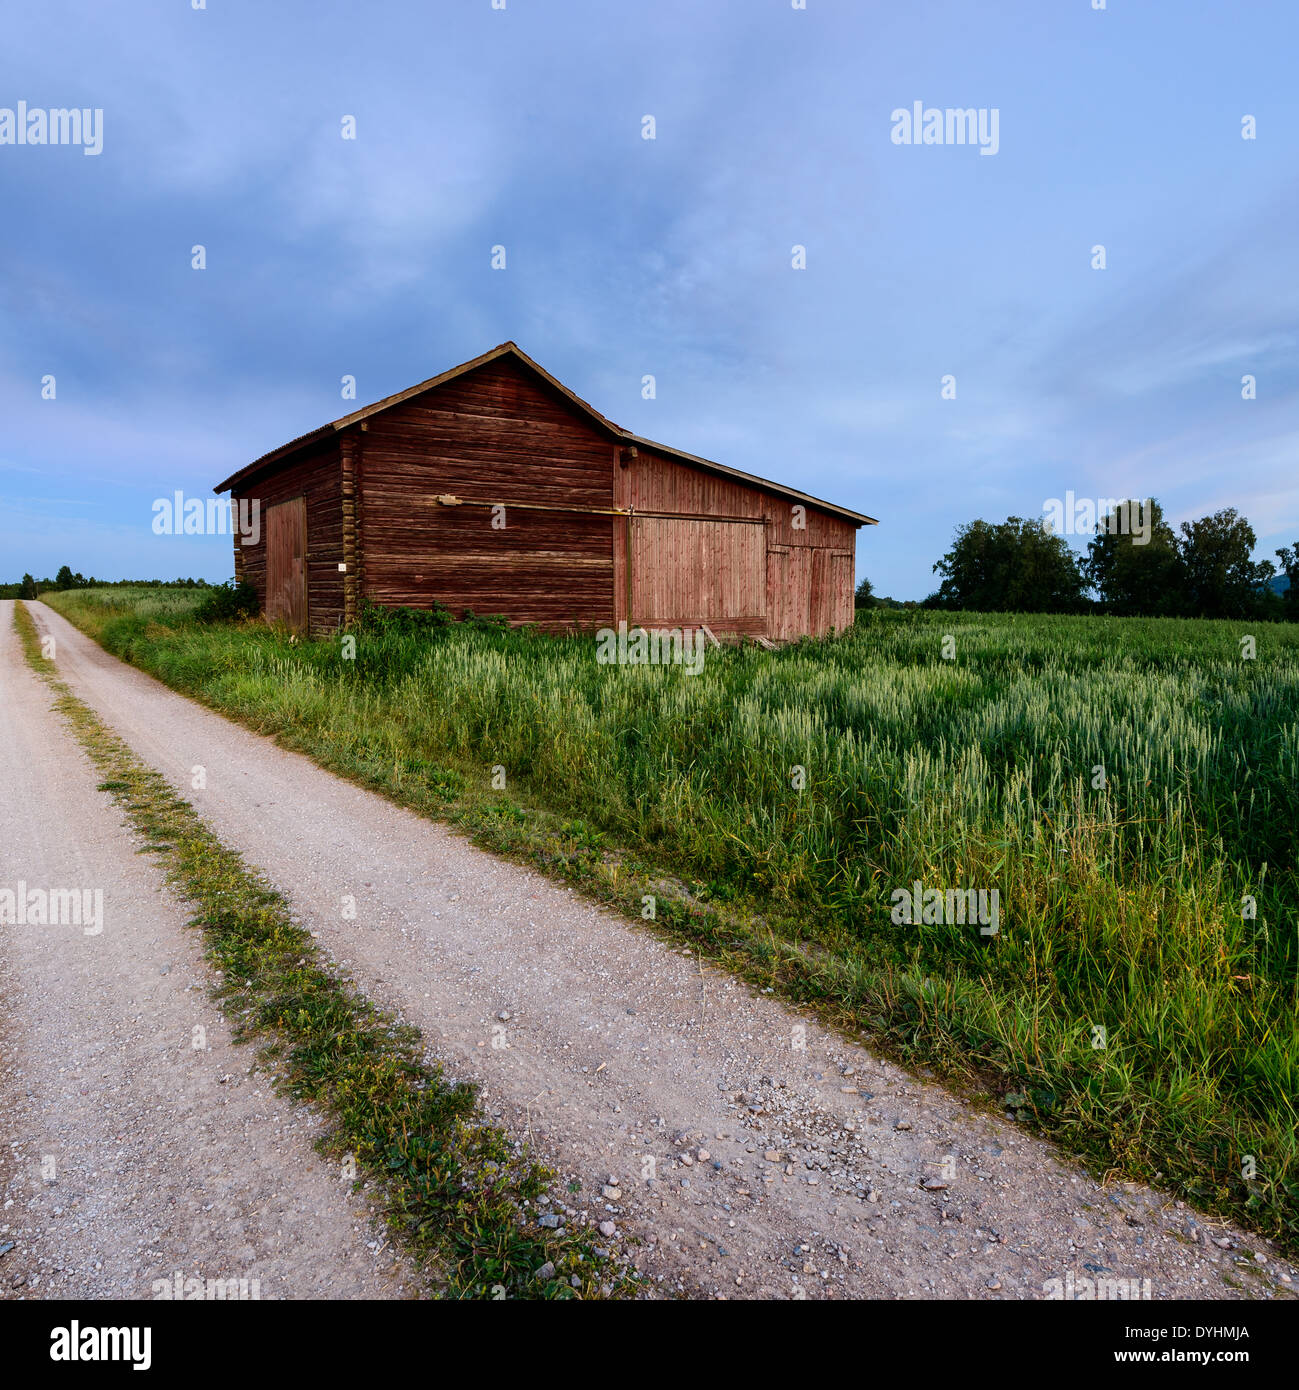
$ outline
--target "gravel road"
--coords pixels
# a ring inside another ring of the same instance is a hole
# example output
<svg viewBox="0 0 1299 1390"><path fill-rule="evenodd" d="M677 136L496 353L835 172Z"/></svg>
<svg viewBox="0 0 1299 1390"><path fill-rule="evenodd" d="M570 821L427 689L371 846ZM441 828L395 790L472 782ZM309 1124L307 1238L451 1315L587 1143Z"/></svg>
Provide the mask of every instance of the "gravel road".
<svg viewBox="0 0 1299 1390"><path fill-rule="evenodd" d="M273 1095L262 1075L248 1075L252 1050L231 1044L229 1029L208 995L209 975L185 912L133 840L89 760L52 708L50 691L26 666L12 624L12 603L0 604L0 889L90 889L90 909L79 925L0 924L0 1270L0 1298L154 1298L156 1281L214 1281L181 1286L188 1296L299 1298L400 1296L411 1288L408 1268L382 1247L365 1203L313 1151L314 1113ZM102 915L95 912L93 893L102 892Z"/></svg>
<svg viewBox="0 0 1299 1390"><path fill-rule="evenodd" d="M1035 1299L1094 1280L1138 1280L1131 1293L1152 1298L1293 1297L1297 1272L1267 1245L1137 1184L1102 1184L1009 1121L978 1111L925 1077L910 1074L623 919L232 724L110 657L43 604L29 605L39 626L56 637L58 671L77 694L191 801L213 829L285 892L324 950L362 990L416 1025L453 1075L478 1080L489 1109L562 1173L546 1220L593 1221L663 1289L710 1297ZM59 941L67 960L23 947L7 962L22 991L10 1018L29 1039L16 1088L36 1091L27 1112L44 1116L54 1096L69 1096L111 1066L116 1085L94 1112L104 1124L159 1144L168 1110L210 1118L220 1101L211 1075L177 1063L179 1044L136 1034L145 994L178 1011L176 1037L211 1009L197 988L199 969L146 867L131 862L78 756L58 747L40 698L7 699L26 683L5 611L6 769L22 790L12 875L75 871L48 856L104 856L81 874L120 875L114 947ZM283 1150L267 1175L250 1141L207 1152L239 1196L204 1226L220 1242L228 1222L288 1224L244 1204L258 1192L320 1193L316 1238L337 1235L337 1262L318 1270L317 1288L347 1297L365 1280L343 1257L354 1221L312 1185L313 1161L277 1103L256 1101ZM161 1160L142 1180L158 1188L139 1197L152 1214L195 1201ZM91 995L98 1013L76 1062L43 1060L42 1040L74 1031ZM101 1259L131 1266L141 1234L104 1227ZM65 1018L46 1024L22 999L56 1005L66 995ZM209 1069L239 1074L241 1059L229 1057ZM23 1146L26 1163L44 1141L33 1134ZM194 766L206 769L205 789L191 788Z"/></svg>

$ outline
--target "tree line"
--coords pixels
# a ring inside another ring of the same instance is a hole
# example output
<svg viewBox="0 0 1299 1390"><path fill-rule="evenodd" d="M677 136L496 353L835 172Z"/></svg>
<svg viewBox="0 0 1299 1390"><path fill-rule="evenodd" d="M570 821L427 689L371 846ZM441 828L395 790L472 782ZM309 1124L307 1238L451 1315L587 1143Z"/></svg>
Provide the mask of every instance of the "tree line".
<svg viewBox="0 0 1299 1390"><path fill-rule="evenodd" d="M994 611L1079 613L1099 612L1125 616L1166 616L1299 621L1299 543L1275 551L1287 585L1277 586L1278 566L1252 558L1257 539L1250 522L1231 507L1172 529L1156 500L1120 502L1101 519L1083 557L1044 521L1012 516L1000 523L977 520L957 528L951 548L932 568L942 578L939 587L920 607ZM868 581L858 589L858 607L896 604L874 598Z"/></svg>
<svg viewBox="0 0 1299 1390"><path fill-rule="evenodd" d="M180 578L173 580L148 579L134 580L104 581L75 572L67 565L62 565L54 578L37 579L27 572L18 582L0 583L0 599L37 599L41 592L96 587L205 588L212 587L206 579Z"/></svg>

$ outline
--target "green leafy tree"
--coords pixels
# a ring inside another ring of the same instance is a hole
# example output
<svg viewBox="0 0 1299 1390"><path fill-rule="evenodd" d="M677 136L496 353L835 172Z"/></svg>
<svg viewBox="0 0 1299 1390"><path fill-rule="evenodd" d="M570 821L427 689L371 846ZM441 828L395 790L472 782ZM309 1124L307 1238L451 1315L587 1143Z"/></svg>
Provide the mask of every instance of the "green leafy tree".
<svg viewBox="0 0 1299 1390"><path fill-rule="evenodd" d="M876 603L870 579L864 577L858 584L855 591L854 606L859 609L875 607Z"/></svg>
<svg viewBox="0 0 1299 1390"><path fill-rule="evenodd" d="M1280 548L1275 552L1281 562L1282 571L1288 582L1288 586L1282 594L1284 617L1289 621L1299 621L1299 543L1293 546Z"/></svg>
<svg viewBox="0 0 1299 1390"><path fill-rule="evenodd" d="M1084 572L1106 611L1121 615L1169 615L1181 612L1184 593L1184 575L1177 537L1156 500L1151 499L1145 504L1124 500L1101 520L1096 537L1090 542Z"/></svg>
<svg viewBox="0 0 1299 1390"><path fill-rule="evenodd" d="M38 588L34 577L29 573L25 573L22 577L19 597L23 599L38 599Z"/></svg>
<svg viewBox="0 0 1299 1390"><path fill-rule="evenodd" d="M1000 525L978 520L957 528L952 548L933 568L942 578L935 600L937 606L980 611L1073 612L1086 608L1085 580L1075 556L1062 536L1052 534L1041 521L1011 516Z"/></svg>
<svg viewBox="0 0 1299 1390"><path fill-rule="evenodd" d="M1231 507L1192 522L1182 524L1180 549L1185 581L1186 611L1192 615L1214 618L1238 618L1258 615L1263 605L1262 591L1273 574L1273 566L1267 561L1256 563L1251 558L1257 538L1248 521Z"/></svg>
<svg viewBox="0 0 1299 1390"><path fill-rule="evenodd" d="M53 586L60 590L66 590L74 587L74 581L72 572L69 566L65 564L58 569Z"/></svg>

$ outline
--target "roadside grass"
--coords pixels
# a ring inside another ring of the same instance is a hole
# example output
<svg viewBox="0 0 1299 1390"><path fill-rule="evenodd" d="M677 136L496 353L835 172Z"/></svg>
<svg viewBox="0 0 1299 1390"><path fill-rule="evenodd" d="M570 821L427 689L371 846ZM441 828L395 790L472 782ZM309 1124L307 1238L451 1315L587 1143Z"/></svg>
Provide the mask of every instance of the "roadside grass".
<svg viewBox="0 0 1299 1390"><path fill-rule="evenodd" d="M773 654L746 647L710 654L704 671L597 665L591 641L454 625L422 632L398 621L361 628L351 661L339 637L297 642L258 623L210 628L138 607L131 593L90 590L49 595L47 601L107 648L179 690L409 807L462 825L480 844L527 860L642 919L652 898L655 926L759 985L790 997L910 1064L925 1063L1054 1137L1100 1171L1153 1181L1299 1249L1299 1030L1296 1025L1299 942L1299 629L1296 625L962 614L873 614L841 638L800 643ZM999 890L1001 926L994 938L967 924L892 921L893 891L910 886ZM1256 639L1257 657L1243 660L1241 638Z"/></svg>
<svg viewBox="0 0 1299 1390"><path fill-rule="evenodd" d="M195 909L191 924L202 931L205 954L222 979L215 993L233 1022L236 1042L258 1044L258 1058L288 1095L317 1106L331 1121L321 1152L380 1188L387 1225L445 1297L582 1299L634 1296L638 1285L625 1268L603 1256L579 1233L538 1227L538 1199L549 1195L555 1175L531 1160L501 1129L484 1122L473 1085L448 1079L438 1063L426 1057L418 1030L401 1024L326 971L310 933L295 921L287 901L220 841L161 775L144 765L55 674L55 665L43 657L36 626L22 602L17 602L14 619L29 665L51 686L57 707L104 778L99 788L110 792L172 885Z"/></svg>

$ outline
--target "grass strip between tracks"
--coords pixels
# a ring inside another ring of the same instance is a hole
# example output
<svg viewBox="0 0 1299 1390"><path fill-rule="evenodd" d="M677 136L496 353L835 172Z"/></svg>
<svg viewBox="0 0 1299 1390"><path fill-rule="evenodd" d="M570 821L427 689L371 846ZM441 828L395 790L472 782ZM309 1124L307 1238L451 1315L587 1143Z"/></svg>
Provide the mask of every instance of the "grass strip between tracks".
<svg viewBox="0 0 1299 1390"><path fill-rule="evenodd" d="M29 612L16 602L15 622L29 666L50 686L58 709L104 779L99 789L110 792L174 888L192 907L208 959L221 977L215 993L233 1024L236 1041L258 1045L259 1058L291 1097L317 1105L331 1122L321 1150L341 1165L354 1161L356 1179L379 1184L387 1221L395 1237L411 1251L443 1296L455 1298L610 1298L635 1294L635 1279L577 1230L539 1228L537 1202L555 1178L502 1130L484 1121L472 1084L446 1078L439 1064L426 1056L418 1030L400 1023L326 970L310 932L297 922L286 899L223 844L159 773L142 763L57 676Z"/></svg>

